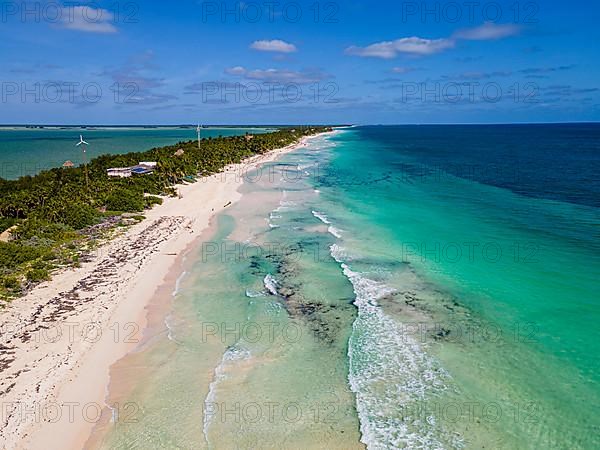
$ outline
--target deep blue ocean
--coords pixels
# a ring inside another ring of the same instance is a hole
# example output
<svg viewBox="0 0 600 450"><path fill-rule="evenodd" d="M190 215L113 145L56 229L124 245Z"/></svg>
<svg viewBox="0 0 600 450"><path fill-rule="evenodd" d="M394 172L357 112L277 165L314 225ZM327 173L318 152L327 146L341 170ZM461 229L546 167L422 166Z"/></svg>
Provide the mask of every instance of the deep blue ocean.
<svg viewBox="0 0 600 450"><path fill-rule="evenodd" d="M390 165L390 170L407 171L417 176L438 176L445 172L467 179L510 190L518 194L543 199L555 200L590 206L600 207L600 124L541 124L537 125L483 125L364 127L360 128L361 138L378 143L386 152L379 156ZM410 158L409 163L403 158Z"/></svg>

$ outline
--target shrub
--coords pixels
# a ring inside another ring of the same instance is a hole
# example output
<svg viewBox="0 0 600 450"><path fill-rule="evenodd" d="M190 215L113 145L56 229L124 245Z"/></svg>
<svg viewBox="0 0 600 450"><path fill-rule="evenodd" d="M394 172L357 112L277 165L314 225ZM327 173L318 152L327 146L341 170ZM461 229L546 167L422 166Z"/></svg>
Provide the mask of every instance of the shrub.
<svg viewBox="0 0 600 450"><path fill-rule="evenodd" d="M50 252L48 249L16 244L12 242L5 243L0 241L0 268L6 267L10 270L12 270L23 263L37 259Z"/></svg>
<svg viewBox="0 0 600 450"><path fill-rule="evenodd" d="M160 205L163 203L163 199L155 196L147 196L144 198L145 202L145 208L148 209L152 208L155 205Z"/></svg>
<svg viewBox="0 0 600 450"><path fill-rule="evenodd" d="M16 219L12 218L0 218L0 233L1 233L10 228L16 223Z"/></svg>
<svg viewBox="0 0 600 450"><path fill-rule="evenodd" d="M42 261L52 261L56 259L56 255L52 252L48 252L47 254L43 255L42 259L44 260Z"/></svg>
<svg viewBox="0 0 600 450"><path fill-rule="evenodd" d="M68 225L61 223L51 223L42 219L31 218L19 224L18 228L14 233L19 240L26 241L35 238L38 240L46 240L56 242L61 242L69 239L70 235L73 234L73 229Z"/></svg>
<svg viewBox="0 0 600 450"><path fill-rule="evenodd" d="M105 206L107 210L126 212L138 212L143 210L145 205L144 198L140 192L125 189L121 189L112 193L107 197Z"/></svg>
<svg viewBox="0 0 600 450"><path fill-rule="evenodd" d="M88 205L80 203L72 204L63 210L63 214L61 216L60 222L65 224L77 230L82 229L97 223L99 218L99 212L92 207Z"/></svg>
<svg viewBox="0 0 600 450"><path fill-rule="evenodd" d="M16 290L20 289L21 285L17 277L13 276L7 276L2 278L2 285L5 289L12 290Z"/></svg>
<svg viewBox="0 0 600 450"><path fill-rule="evenodd" d="M31 269L31 270L27 272L27 280L33 282L38 282L50 280L50 276L48 270L44 269Z"/></svg>
<svg viewBox="0 0 600 450"><path fill-rule="evenodd" d="M48 268L48 264L42 260L41 261L37 261L32 264L31 267L33 269L41 269L45 270Z"/></svg>

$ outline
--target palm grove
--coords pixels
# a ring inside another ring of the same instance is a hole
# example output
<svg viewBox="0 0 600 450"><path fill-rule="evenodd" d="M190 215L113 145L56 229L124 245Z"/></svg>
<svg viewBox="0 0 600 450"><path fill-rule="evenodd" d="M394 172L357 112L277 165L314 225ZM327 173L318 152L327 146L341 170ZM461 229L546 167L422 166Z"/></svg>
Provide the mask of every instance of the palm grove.
<svg viewBox="0 0 600 450"><path fill-rule="evenodd" d="M0 298L6 300L21 294L36 283L49 279L52 271L58 267L76 266L94 247L99 241L117 227L126 223L122 219L125 212L134 220L141 220L141 211L163 202L159 196L175 195L174 185L220 172L227 165L240 162L246 158L294 143L302 137L330 130L324 127L304 127L298 129L284 128L272 133L255 135L251 140L246 136L223 137L203 139L200 149L195 141L181 142L176 145L152 149L144 152L101 156L92 160L88 165L70 169L58 168L44 171L35 176L22 177L17 180L0 180L0 233L10 229L10 239L0 243ZM106 170L111 167L124 167L136 165L140 161L157 161L158 165L152 175L127 178L108 178Z"/></svg>

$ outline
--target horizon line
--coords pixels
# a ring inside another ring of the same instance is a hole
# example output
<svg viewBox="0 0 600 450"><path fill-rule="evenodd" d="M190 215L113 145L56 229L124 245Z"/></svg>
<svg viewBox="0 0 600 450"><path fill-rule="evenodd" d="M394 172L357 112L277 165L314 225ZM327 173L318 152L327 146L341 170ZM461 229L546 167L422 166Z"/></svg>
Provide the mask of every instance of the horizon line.
<svg viewBox="0 0 600 450"><path fill-rule="evenodd" d="M549 125L572 124L600 124L600 121L541 121L537 122L434 122L412 123L322 123L302 124L298 123L276 124L207 124L202 127L252 128L281 127L299 126L321 126L344 127L371 126L414 126L443 125L447 126L472 125ZM82 127L191 127L196 128L198 124L173 123L175 124L65 124L41 124L37 123L13 124L0 124L0 128L13 127L69 127L73 128Z"/></svg>

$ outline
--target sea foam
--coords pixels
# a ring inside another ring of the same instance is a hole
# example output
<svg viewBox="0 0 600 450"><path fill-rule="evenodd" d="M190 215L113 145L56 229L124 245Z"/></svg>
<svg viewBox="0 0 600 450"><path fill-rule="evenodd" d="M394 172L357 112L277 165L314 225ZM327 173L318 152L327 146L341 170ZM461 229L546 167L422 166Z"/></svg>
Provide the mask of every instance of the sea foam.
<svg viewBox="0 0 600 450"><path fill-rule="evenodd" d="M313 216L318 219L325 224L328 225L328 232L338 239L342 239L342 231L334 226L333 226L331 221L329 220L328 216L323 213L315 211L312 211Z"/></svg>
<svg viewBox="0 0 600 450"><path fill-rule="evenodd" d="M277 285L278 284L276 280L271 274L267 274L264 279L264 285L268 292L269 292L273 295L278 296Z"/></svg>
<svg viewBox="0 0 600 450"><path fill-rule="evenodd" d="M403 331L402 326L384 312L378 303L383 298L396 291L380 281L373 280L351 269L344 260L344 249L335 245L331 247L331 256L341 264L343 272L353 286L358 316L353 324L348 349L350 367L348 379L350 387L355 396L360 423L361 441L370 449L406 448L423 449L441 449L445 447L438 437L441 430L437 429L435 417L411 416L411 412L432 395L446 390L445 380L450 376L423 349L415 339ZM461 448L457 438L452 447Z"/></svg>
<svg viewBox="0 0 600 450"><path fill-rule="evenodd" d="M316 211L312 211L312 213L314 217L319 219L320 220L325 224L330 225L331 223L328 218L324 213L321 213Z"/></svg>
<svg viewBox="0 0 600 450"><path fill-rule="evenodd" d="M175 284L175 288L173 292L172 291L172 296L175 297L180 293L180 289L181 283L185 277L186 277L187 273L185 270L177 279Z"/></svg>
<svg viewBox="0 0 600 450"><path fill-rule="evenodd" d="M240 361L250 359L251 355L250 351L236 344L228 348L225 352L220 363L215 369L212 381L209 386L209 390L204 402L203 421L203 433L209 448L211 447L208 435L208 431L213 417L206 411L212 411L212 407L216 402L217 389L220 383L227 378L227 370L231 364L232 365Z"/></svg>

